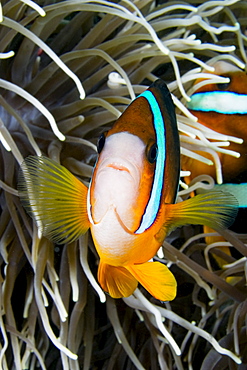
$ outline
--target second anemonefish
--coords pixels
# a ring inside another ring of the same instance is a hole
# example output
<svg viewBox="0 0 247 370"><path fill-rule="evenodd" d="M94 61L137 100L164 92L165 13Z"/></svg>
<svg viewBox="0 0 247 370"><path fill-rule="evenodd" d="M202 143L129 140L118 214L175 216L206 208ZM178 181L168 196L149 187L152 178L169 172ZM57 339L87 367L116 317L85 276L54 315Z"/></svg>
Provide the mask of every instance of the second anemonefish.
<svg viewBox="0 0 247 370"><path fill-rule="evenodd" d="M221 61L214 64L215 74L229 78L229 83L208 84L200 88L191 96L191 100L188 104L188 107L197 118L200 123L220 133L244 139L242 144L234 143L230 144L229 149L236 151L240 153L240 158L236 158L223 153L219 153L220 160L222 165L223 180L224 184L219 187L222 191L227 191L232 192L237 199L241 208L247 208L247 202L246 198L247 190L247 73L229 63ZM189 169L191 173L191 179L203 173L210 174L215 180L215 169L199 162L192 158L184 158L182 162L184 169ZM202 81L202 79L198 79L196 83Z"/></svg>
<svg viewBox="0 0 247 370"><path fill-rule="evenodd" d="M64 167L45 157L30 156L24 161L19 181L19 192L22 203L34 219L42 233L57 243L65 243L76 239L90 228L99 258L98 279L103 289L115 298L126 297L132 294L139 283L156 298L162 301L173 300L176 294L176 281L173 275L163 263L151 261L168 233L176 227L186 224L204 224L216 228L223 228L233 221L237 211L234 197L222 192L215 192L200 195L180 203L174 204L177 194L180 170L180 146L174 106L168 89L163 81L157 80L151 87L136 98L108 132L100 136L98 143L99 157L95 167L89 189Z"/></svg>
<svg viewBox="0 0 247 370"><path fill-rule="evenodd" d="M240 153L240 158L236 158L223 153L218 153L222 167L223 180L224 184L220 185L216 185L216 189L232 193L238 201L240 209L238 218L234 225L234 230L238 232L245 232L246 228L245 222L247 209L247 108L247 74L232 64L221 61L214 64L215 71L213 73L229 79L229 83L212 83L205 85L199 89L191 96L191 100L187 105L191 112L198 118L198 122L218 132L227 135L244 139L242 144L235 143L231 143L228 148L232 150ZM184 170L189 169L191 173L190 180L201 174L207 174L216 179L215 174L215 167L206 165L192 158L182 157L182 167ZM210 244L216 241L225 240L221 237L207 237L206 242ZM215 257L220 266L226 263L226 261L216 256ZM221 248L226 254L230 254L229 248ZM213 231L207 227L204 227L205 232ZM194 84L204 81L202 79L197 79ZM208 154L202 153L204 156Z"/></svg>
<svg viewBox="0 0 247 370"><path fill-rule="evenodd" d="M229 78L229 83L213 83L205 85L199 89L190 97L191 101L187 103L187 106L198 119L198 122L220 133L241 138L245 141L241 144L232 142L228 148L241 154L240 158L236 158L223 153L218 153L221 162L224 182L230 182L237 179L241 182L247 181L247 112L247 73L228 63L220 61L214 64L215 71L214 74ZM205 172L215 178L215 170L214 166L209 166L198 161L192 158L191 159L184 157L182 162L183 168L187 167L191 173L191 177L193 178ZM198 79L195 83L202 81L202 79Z"/></svg>

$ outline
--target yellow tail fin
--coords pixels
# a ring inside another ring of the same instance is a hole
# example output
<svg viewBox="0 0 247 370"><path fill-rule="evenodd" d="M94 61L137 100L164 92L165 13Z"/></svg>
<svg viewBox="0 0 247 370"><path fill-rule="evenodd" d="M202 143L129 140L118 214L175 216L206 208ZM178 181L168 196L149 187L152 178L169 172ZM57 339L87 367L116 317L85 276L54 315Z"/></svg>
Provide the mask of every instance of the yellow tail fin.
<svg viewBox="0 0 247 370"><path fill-rule="evenodd" d="M147 291L156 298L162 301L169 301L174 299L176 295L176 281L173 275L166 266L158 262L149 262L137 265L129 265L124 267L107 265L101 261L100 262L98 270L98 279L100 284L104 291L108 292L113 298L129 297L135 290L137 287L139 281Z"/></svg>
<svg viewBox="0 0 247 370"><path fill-rule="evenodd" d="M130 272L140 283L153 297L162 301L170 301L174 299L176 295L176 290L177 284L175 279L173 275L167 267L163 264L159 262L148 262L136 265L126 266L126 267Z"/></svg>
<svg viewBox="0 0 247 370"><path fill-rule="evenodd" d="M58 164L50 159L43 156L28 156L23 163L19 176L18 186L19 196L24 207L31 216L36 222L39 229L43 234L53 241L60 244L73 241L86 232L90 225L87 214L87 187L81 182L64 167Z"/></svg>

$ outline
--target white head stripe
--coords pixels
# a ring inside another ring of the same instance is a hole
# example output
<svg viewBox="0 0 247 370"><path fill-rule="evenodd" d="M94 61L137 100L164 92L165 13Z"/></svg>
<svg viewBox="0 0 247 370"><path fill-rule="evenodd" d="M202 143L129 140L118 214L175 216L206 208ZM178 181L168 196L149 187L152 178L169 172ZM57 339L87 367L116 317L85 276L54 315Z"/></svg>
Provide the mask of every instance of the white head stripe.
<svg viewBox="0 0 247 370"><path fill-rule="evenodd" d="M157 145L158 149L158 153L156 163L154 178L151 194L140 225L138 229L134 234L139 234L143 232L151 226L155 220L157 216L159 210L161 199L163 184L164 171L166 151L165 153L165 130L163 117L158 103L155 97L152 92L147 90L138 97L145 97L149 104L153 115L154 127L156 135Z"/></svg>
<svg viewBox="0 0 247 370"><path fill-rule="evenodd" d="M238 94L233 92L223 91L213 91L211 92L206 92L196 93L191 96L191 101L187 103L187 107L192 110L199 111L203 111L205 112L212 111L224 114L247 114L247 95L243 94Z"/></svg>

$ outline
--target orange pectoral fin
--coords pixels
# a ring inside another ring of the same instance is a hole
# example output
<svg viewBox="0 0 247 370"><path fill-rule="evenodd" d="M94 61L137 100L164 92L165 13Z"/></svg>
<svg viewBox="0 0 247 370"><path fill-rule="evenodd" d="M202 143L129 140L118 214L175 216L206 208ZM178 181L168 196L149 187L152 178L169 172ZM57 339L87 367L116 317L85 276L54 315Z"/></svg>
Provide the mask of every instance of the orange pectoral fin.
<svg viewBox="0 0 247 370"><path fill-rule="evenodd" d="M128 266L126 267L131 273L152 296L162 301L169 301L174 299L176 295L176 290L177 284L175 279L173 275L167 267L163 264L159 262L148 262L141 264Z"/></svg>
<svg viewBox="0 0 247 370"><path fill-rule="evenodd" d="M36 222L39 229L43 234L56 243L65 243L70 242L76 239L87 231L90 225L87 213L87 194L88 190L86 186L64 167L46 157L30 156L25 159L22 165L18 183L19 196L24 207L31 216Z"/></svg>
<svg viewBox="0 0 247 370"><path fill-rule="evenodd" d="M100 261L98 272L98 280L103 290L109 293L111 297L116 298L128 297L132 294L137 287L138 283L134 276L124 267L112 266L104 263Z"/></svg>

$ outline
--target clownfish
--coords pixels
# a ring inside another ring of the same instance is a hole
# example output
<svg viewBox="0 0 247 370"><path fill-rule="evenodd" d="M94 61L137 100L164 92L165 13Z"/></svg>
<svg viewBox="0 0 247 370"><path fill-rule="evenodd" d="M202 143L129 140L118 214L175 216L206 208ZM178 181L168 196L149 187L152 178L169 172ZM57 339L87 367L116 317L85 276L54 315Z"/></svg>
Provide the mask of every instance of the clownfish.
<svg viewBox="0 0 247 370"><path fill-rule="evenodd" d="M199 89L191 96L191 100L186 104L190 111L198 118L198 122L220 133L244 139L242 143L231 143L229 149L240 153L240 158L236 158L223 153L218 153L222 166L223 180L224 184L216 186L223 191L228 191L234 194L238 201L240 208L247 208L247 202L246 198L247 190L247 76L246 72L241 70L231 64L221 61L214 64L215 74L229 78L229 83L209 84L204 86ZM215 180L215 171L212 166L208 166L190 158L188 159L184 158L185 163L183 167L189 167L192 179L202 173L210 174ZM195 83L202 81L204 79L198 79Z"/></svg>
<svg viewBox="0 0 247 370"><path fill-rule="evenodd" d="M21 167L18 190L23 205L36 222L40 231L46 236L56 243L67 243L76 239L90 229L95 246L99 256L98 280L102 288L114 298L129 297L140 283L151 295L162 301L169 301L176 297L176 280L168 268L162 263L152 260L168 233L177 227L187 224L205 224L217 229L227 227L233 220L237 211L235 199L225 192L213 192L209 194L203 194L179 203L175 203L178 189L180 170L180 147L175 110L169 90L162 80L157 80L131 103L109 131L101 135L98 141L98 159L88 188L64 167L45 157L31 156L26 158Z"/></svg>
<svg viewBox="0 0 247 370"><path fill-rule="evenodd" d="M232 228L237 232L245 232L246 226L242 221L246 219L247 211L247 76L246 72L229 63L221 61L214 64L215 71L212 73L228 78L229 82L225 83L211 83L199 88L190 98L192 99L187 104L188 109L198 118L198 122L211 129L222 134L238 137L243 139L243 143L232 142L228 148L241 154L239 158L230 156L224 153L218 153L222 168L223 184L216 185L214 189L228 192L234 195L239 205L239 212L238 217ZM189 169L191 173L190 180L202 174L207 174L216 179L215 166L209 166L192 158L182 157L182 169ZM219 236L217 237L207 237L205 241L209 244L225 239ZM226 264L225 260L218 257L214 256L220 266ZM220 247L226 254L230 255L230 249L226 247ZM211 228L204 227L204 232L212 232ZM195 84L204 80L202 79L196 79ZM208 153L200 153L206 157Z"/></svg>
<svg viewBox="0 0 247 370"><path fill-rule="evenodd" d="M229 149L240 153L240 158L233 157L227 154L222 153L218 153L222 167L223 179L224 182L231 182L234 180L238 182L247 182L247 95L247 73L228 63L220 61L214 64L215 71L211 74L216 74L229 79L229 83L213 83L205 85L197 90L195 93L190 96L191 100L187 104L188 109L198 118L198 122L211 129L222 134L244 139L242 143L231 142ZM192 158L188 159L184 157L182 163L183 168L187 167L191 173L191 177L194 178L202 173L210 174L215 180L215 167L204 164ZM202 79L197 79L195 84L204 80ZM204 152L203 156L208 156Z"/></svg>

